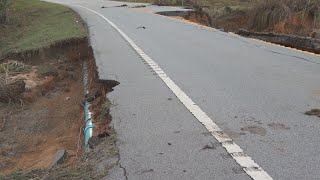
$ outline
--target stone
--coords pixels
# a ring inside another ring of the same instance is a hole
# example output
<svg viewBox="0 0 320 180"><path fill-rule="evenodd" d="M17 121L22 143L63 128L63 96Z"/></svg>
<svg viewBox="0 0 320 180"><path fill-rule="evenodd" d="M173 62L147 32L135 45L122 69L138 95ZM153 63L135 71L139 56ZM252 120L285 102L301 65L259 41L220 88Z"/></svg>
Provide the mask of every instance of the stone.
<svg viewBox="0 0 320 180"><path fill-rule="evenodd" d="M64 149L60 149L62 150L58 150L57 153L56 153L52 163L52 166L54 166L58 164L63 164L67 158L67 151Z"/></svg>
<svg viewBox="0 0 320 180"><path fill-rule="evenodd" d="M320 30L313 30L310 34L311 37L313 38L320 39Z"/></svg>

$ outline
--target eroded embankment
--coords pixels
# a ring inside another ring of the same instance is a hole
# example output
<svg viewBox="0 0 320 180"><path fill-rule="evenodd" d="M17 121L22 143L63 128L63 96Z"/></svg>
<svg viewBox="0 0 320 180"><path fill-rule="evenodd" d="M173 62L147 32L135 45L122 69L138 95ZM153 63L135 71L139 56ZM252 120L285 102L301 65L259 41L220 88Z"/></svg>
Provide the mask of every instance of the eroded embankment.
<svg viewBox="0 0 320 180"><path fill-rule="evenodd" d="M236 33L242 36L247 37L254 38L277 44L283 45L289 47L295 48L311 52L319 54L320 52L320 39L305 37L289 35L282 34L266 33L262 33L252 32L244 30L240 30Z"/></svg>
<svg viewBox="0 0 320 180"><path fill-rule="evenodd" d="M88 41L86 37L82 38L74 38L56 42L47 47L45 47L38 49L33 49L24 51L14 52L9 53L5 54L0 57L0 62L2 62L8 59L13 59L25 62L25 63L32 64L42 63L44 59L52 58L59 59L60 56L66 56L66 58L72 59L81 58L85 57L88 53Z"/></svg>
<svg viewBox="0 0 320 180"><path fill-rule="evenodd" d="M320 53L320 40L316 38L293 35L284 34L266 33L252 32L242 29L234 32L242 36L247 37L258 39L269 42L277 44L302 50L312 52L318 54ZM209 15L205 12L201 10L196 10L192 11L171 11L159 12L156 14L173 17L180 17L188 21L196 23L210 27L215 27L215 23ZM234 28L226 28L229 29L238 29L239 27ZM243 23L241 19L238 21ZM228 26L228 23L226 23L225 26ZM235 26L234 24L230 26Z"/></svg>
<svg viewBox="0 0 320 180"><path fill-rule="evenodd" d="M5 174L12 173L18 169L23 170L41 169L53 166L55 153L59 150L64 150L69 154L64 163L72 165L81 150L79 142L79 132L83 116L83 111L79 103L83 98L82 75L80 59L86 55L85 47L87 43L86 39L79 39L79 40L63 43L44 50L45 53L34 53L27 57L20 54L22 53L13 54L4 58L1 64L2 70L0 74L2 81L0 87L1 91L0 116L1 121L0 140L0 173ZM15 86L16 82L24 82L18 87Z"/></svg>
<svg viewBox="0 0 320 180"><path fill-rule="evenodd" d="M201 10L191 10L189 11L168 11L160 12L156 13L156 14L173 17L181 17L188 21L196 23L207 26L212 27L212 20L210 16L205 12Z"/></svg>
<svg viewBox="0 0 320 180"><path fill-rule="evenodd" d="M0 92L4 92L8 88L9 96L0 97L0 177L4 179L11 179L15 176L28 179L33 178L53 179L96 178L104 176L108 173L108 169L114 166L117 161L117 150L115 146L115 133L109 125L111 120L109 110L111 103L106 98L106 94L111 91L113 87L120 83L110 80L103 81L99 79L97 69L91 48L89 47L87 39L73 39L73 40L61 42L44 49L8 55L2 59L0 67L4 67L5 71L0 71L1 79ZM92 120L95 125L93 136L89 142L89 154L85 154L84 136L83 135L85 126L83 104L86 100L91 103ZM83 83L83 62L88 64L89 77L88 88L89 92L85 95ZM96 165L103 158L109 159L113 157L113 161L108 161L107 165L97 171ZM23 81L21 90L13 94L10 90L17 81ZM56 153L60 150L64 151L63 157L59 158Z"/></svg>

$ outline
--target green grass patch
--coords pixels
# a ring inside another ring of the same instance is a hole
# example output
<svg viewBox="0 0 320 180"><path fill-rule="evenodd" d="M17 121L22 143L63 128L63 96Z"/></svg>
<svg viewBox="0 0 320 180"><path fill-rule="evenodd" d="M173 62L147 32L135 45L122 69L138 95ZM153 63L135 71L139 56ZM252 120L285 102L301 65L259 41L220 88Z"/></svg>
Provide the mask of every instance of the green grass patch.
<svg viewBox="0 0 320 180"><path fill-rule="evenodd" d="M68 39L78 38L82 38L87 35L87 31L81 20L76 13L75 13L70 9L61 5L54 4L37 0L15 0L10 4L9 19L9 24L0 26L0 56L9 53L37 49L50 46L51 44Z"/></svg>

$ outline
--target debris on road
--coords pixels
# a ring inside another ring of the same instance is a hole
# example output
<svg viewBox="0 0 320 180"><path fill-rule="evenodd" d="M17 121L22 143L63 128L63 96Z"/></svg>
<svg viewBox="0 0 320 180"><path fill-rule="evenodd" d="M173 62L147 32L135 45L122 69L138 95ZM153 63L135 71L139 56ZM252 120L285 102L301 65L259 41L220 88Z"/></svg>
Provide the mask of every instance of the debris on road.
<svg viewBox="0 0 320 180"><path fill-rule="evenodd" d="M269 124L268 125L268 126L274 129L283 130L288 130L291 128L283 124L279 123L271 123Z"/></svg>
<svg viewBox="0 0 320 180"><path fill-rule="evenodd" d="M202 149L203 150L205 150L212 149L210 150L215 149L217 148L213 145L209 146L211 145L205 145Z"/></svg>
<svg viewBox="0 0 320 180"><path fill-rule="evenodd" d="M255 134L263 136L265 136L267 132L266 129L259 126L247 126L243 128L241 128L242 131L246 131L252 133L250 134Z"/></svg>
<svg viewBox="0 0 320 180"><path fill-rule="evenodd" d="M304 113L307 115L312 116L316 116L320 117L320 109L311 109L311 110Z"/></svg>
<svg viewBox="0 0 320 180"><path fill-rule="evenodd" d="M113 7L127 7L129 5L125 4L121 4L123 5L115 6Z"/></svg>
<svg viewBox="0 0 320 180"><path fill-rule="evenodd" d="M136 5L138 6L129 7L132 8L145 8L147 6L145 5Z"/></svg>
<svg viewBox="0 0 320 180"><path fill-rule="evenodd" d="M135 29L146 29L146 27L144 26L140 26Z"/></svg>

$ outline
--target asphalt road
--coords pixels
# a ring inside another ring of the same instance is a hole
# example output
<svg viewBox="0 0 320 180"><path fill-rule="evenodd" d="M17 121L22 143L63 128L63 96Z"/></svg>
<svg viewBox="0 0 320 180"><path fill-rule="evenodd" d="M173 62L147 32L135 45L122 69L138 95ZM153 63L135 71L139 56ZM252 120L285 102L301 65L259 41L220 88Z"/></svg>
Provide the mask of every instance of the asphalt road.
<svg viewBox="0 0 320 180"><path fill-rule="evenodd" d="M232 179L239 180L251 178L221 145L186 107L164 82L148 65L127 41L102 16L110 20L120 29L147 55L161 67L168 77L221 128L223 132L229 135L237 145L274 179L320 179L320 140L320 118L303 115L305 111L319 107L320 97L320 57L314 55L269 44L181 21L154 14L159 11L176 10L180 8L148 6L144 8L113 7L124 3L97 0L87 1L78 0L70 1L65 0L60 2L66 3L80 14L87 23L90 31L90 37L99 70L100 78L117 80L121 83L109 96L114 105L111 112L114 126L118 134L118 146L120 154L120 165L106 179ZM127 3L130 7L135 4Z"/></svg>

